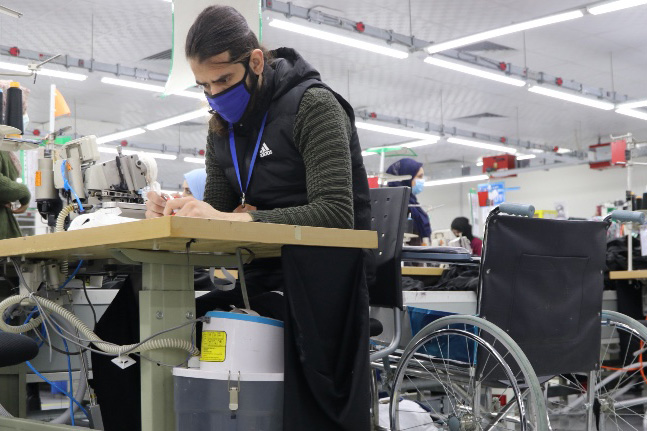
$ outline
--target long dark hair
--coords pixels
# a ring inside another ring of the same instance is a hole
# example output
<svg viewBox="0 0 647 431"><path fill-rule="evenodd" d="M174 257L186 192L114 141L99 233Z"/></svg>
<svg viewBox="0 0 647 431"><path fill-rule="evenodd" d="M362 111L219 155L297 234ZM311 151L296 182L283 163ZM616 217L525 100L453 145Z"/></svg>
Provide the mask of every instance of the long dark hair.
<svg viewBox="0 0 647 431"><path fill-rule="evenodd" d="M451 229L455 229L461 233L471 241L473 240L472 227L469 221L466 217L457 217L452 221L451 225Z"/></svg>
<svg viewBox="0 0 647 431"><path fill-rule="evenodd" d="M246 64L252 51L260 48L264 54L266 65L270 60L270 54L259 42L257 37L249 27L244 17L234 8L230 6L214 5L206 8L202 11L188 31L185 47L185 54L188 59L195 59L200 63L224 52L230 52L230 63L242 63ZM210 121L210 130L220 135L225 135L227 128L227 122L216 113L212 117ZM254 101L257 91L254 91L247 108L254 106ZM253 88L257 85L258 79L253 84Z"/></svg>

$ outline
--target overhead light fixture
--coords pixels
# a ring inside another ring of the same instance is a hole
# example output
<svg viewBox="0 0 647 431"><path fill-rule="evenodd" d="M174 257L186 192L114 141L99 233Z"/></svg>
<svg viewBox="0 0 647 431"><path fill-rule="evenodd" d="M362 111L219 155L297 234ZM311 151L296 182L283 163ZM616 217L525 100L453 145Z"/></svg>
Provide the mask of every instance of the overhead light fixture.
<svg viewBox="0 0 647 431"><path fill-rule="evenodd" d="M440 136L424 133L398 128L393 127L383 126L376 124L365 122L356 122L355 127L359 129L367 130L397 136L409 138L420 140L431 141L438 141L440 138Z"/></svg>
<svg viewBox="0 0 647 431"><path fill-rule="evenodd" d="M39 75L74 80L78 81L82 81L86 80L89 76L81 74L42 68L34 72ZM26 65L22 65L14 63L0 62L0 68L2 69L14 71L28 74L32 72Z"/></svg>
<svg viewBox="0 0 647 431"><path fill-rule="evenodd" d="M429 64L464 73L498 82L521 87L526 85L525 81L521 79L510 77L505 75L487 71L482 69L468 66L444 60L434 57L427 57L424 61Z"/></svg>
<svg viewBox="0 0 647 431"><path fill-rule="evenodd" d="M157 93L164 93L165 89L164 86L129 80L107 77L102 77L101 80L102 83L124 87L149 91ZM204 93L202 92L184 90L179 92L170 94L168 95L176 95L201 100L205 99Z"/></svg>
<svg viewBox="0 0 647 431"><path fill-rule="evenodd" d="M101 153L113 154L117 154L118 152L116 148L112 147L104 147L98 146L98 151Z"/></svg>
<svg viewBox="0 0 647 431"><path fill-rule="evenodd" d="M635 110L636 109L619 109L615 111L617 112L617 113L635 118L643 120L647 120L647 112Z"/></svg>
<svg viewBox="0 0 647 431"><path fill-rule="evenodd" d="M467 45L501 36L523 31L530 29L570 20L582 17L585 14L580 10L579 10L552 15L542 18L532 20L510 25L464 37L440 43L434 44L425 49L430 53L434 53Z"/></svg>
<svg viewBox="0 0 647 431"><path fill-rule="evenodd" d="M125 149L125 148L120 151L124 155L135 155L139 153L148 155L154 158L160 159L171 160L176 160L178 156L171 154L144 151L132 149ZM113 147L105 147L99 146L98 151L102 153L113 154L118 154L117 148Z"/></svg>
<svg viewBox="0 0 647 431"><path fill-rule="evenodd" d="M541 86L534 85L530 87L528 91L539 94L579 104L604 110L611 110L616 106L610 102L595 99L561 91L555 90Z"/></svg>
<svg viewBox="0 0 647 431"><path fill-rule="evenodd" d="M185 162L191 163L195 163L205 165L206 161L205 162L206 159L202 157L184 157L183 160Z"/></svg>
<svg viewBox="0 0 647 431"><path fill-rule="evenodd" d="M145 128L149 130L156 130L173 125L184 122L207 116L210 114L206 109L200 109L198 110L176 116L172 117L156 122L146 125Z"/></svg>
<svg viewBox="0 0 647 431"><path fill-rule="evenodd" d="M617 105L617 109L619 110L632 109L644 107L647 107L647 99L643 99L643 100L634 101L622 103Z"/></svg>
<svg viewBox="0 0 647 431"><path fill-rule="evenodd" d="M162 93L164 92L164 86L148 84L141 82L127 80L108 77L102 77L101 82L106 84L115 85L128 88L138 89L155 92Z"/></svg>
<svg viewBox="0 0 647 431"><path fill-rule="evenodd" d="M439 139L440 138L436 139L428 139L399 144L400 147L407 148L414 148L431 145L437 143Z"/></svg>
<svg viewBox="0 0 647 431"><path fill-rule="evenodd" d="M560 154L565 154L570 153L574 150L572 150L568 148L558 148L557 153Z"/></svg>
<svg viewBox="0 0 647 431"><path fill-rule="evenodd" d="M138 127L124 131L104 136L99 137L98 136L96 140L97 144L101 144L113 141L130 137L142 134L146 132L146 130L142 128Z"/></svg>
<svg viewBox="0 0 647 431"><path fill-rule="evenodd" d="M22 13L6 7L4 6L0 6L0 13L16 18L21 18L23 14Z"/></svg>
<svg viewBox="0 0 647 431"><path fill-rule="evenodd" d="M612 12L624 9L647 4L647 0L617 0L613 1L609 1L592 6L587 7L588 12L594 15L598 15L610 12Z"/></svg>
<svg viewBox="0 0 647 431"><path fill-rule="evenodd" d="M197 92L185 90L177 93L173 93L169 95L176 95L180 96L187 97L199 100L206 100L204 92Z"/></svg>
<svg viewBox="0 0 647 431"><path fill-rule="evenodd" d="M382 45L375 44L344 36L324 31L286 21L273 19L269 22L269 26L324 40L331 42L372 52L400 59L404 59L410 56L408 52L398 50Z"/></svg>
<svg viewBox="0 0 647 431"><path fill-rule="evenodd" d="M520 155L516 156L516 159L519 160L528 160L536 158L537 156L533 154L529 154L531 155Z"/></svg>
<svg viewBox="0 0 647 431"><path fill-rule="evenodd" d="M361 155L365 157L368 156L376 155L377 154L376 152L362 151Z"/></svg>
<svg viewBox="0 0 647 431"><path fill-rule="evenodd" d="M425 187L430 187L435 186L455 184L470 182L484 181L489 179L488 175L482 175L470 176L453 178L438 180L429 180L425 181Z"/></svg>
<svg viewBox="0 0 647 431"><path fill-rule="evenodd" d="M493 151L502 152L510 154L516 154L517 150L516 149L500 145L497 145L473 140L453 137L447 138L447 142L455 144Z"/></svg>

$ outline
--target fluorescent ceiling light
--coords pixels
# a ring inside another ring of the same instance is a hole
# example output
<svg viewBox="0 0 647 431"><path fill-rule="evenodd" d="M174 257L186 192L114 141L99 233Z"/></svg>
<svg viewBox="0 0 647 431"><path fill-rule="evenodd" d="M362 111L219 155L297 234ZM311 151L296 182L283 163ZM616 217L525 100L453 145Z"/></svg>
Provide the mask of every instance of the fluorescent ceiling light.
<svg viewBox="0 0 647 431"><path fill-rule="evenodd" d="M503 83L520 87L527 85L524 80L507 76L502 74L490 72L482 69L468 66L444 60L434 57L427 57L424 61L429 64L460 72L479 77Z"/></svg>
<svg viewBox="0 0 647 431"><path fill-rule="evenodd" d="M647 4L647 0L616 0L614 1L605 2L596 6L591 6L587 8L588 12L594 15L598 15L610 12L612 12L628 8Z"/></svg>
<svg viewBox="0 0 647 431"><path fill-rule="evenodd" d="M146 125L145 128L149 130L155 130L159 129L180 123L193 120L199 118L204 117L209 115L209 112L205 109L201 109L176 116L172 117L156 122Z"/></svg>
<svg viewBox="0 0 647 431"><path fill-rule="evenodd" d="M516 156L516 159L519 160L527 160L536 158L537 156L533 154L529 154L531 155L520 155Z"/></svg>
<svg viewBox="0 0 647 431"><path fill-rule="evenodd" d="M102 83L120 86L128 88L138 89L162 93L164 92L164 86L143 83L143 82L132 81L114 78L106 77L102 77L101 80Z"/></svg>
<svg viewBox="0 0 647 431"><path fill-rule="evenodd" d="M269 26L324 40L340 44L347 46L361 49L375 53L390 56L395 58L404 59L409 56L408 52L398 50L382 45L375 44L336 34L319 30L314 28L276 19L271 19Z"/></svg>
<svg viewBox="0 0 647 431"><path fill-rule="evenodd" d="M97 144L101 144L121 139L138 135L145 133L147 131L144 129L139 127L136 128L108 135L99 137L98 136L96 140Z"/></svg>
<svg viewBox="0 0 647 431"><path fill-rule="evenodd" d="M117 154L118 152L116 148L112 147L103 147L100 146L99 145L98 150L100 153Z"/></svg>
<svg viewBox="0 0 647 431"><path fill-rule="evenodd" d="M571 149L565 148L558 148L557 153L560 154L564 154L571 153L572 151Z"/></svg>
<svg viewBox="0 0 647 431"><path fill-rule="evenodd" d="M489 179L488 175L483 175L469 176L438 180L429 180L425 181L425 187L437 186L444 185L455 184L469 182L484 181Z"/></svg>
<svg viewBox="0 0 647 431"><path fill-rule="evenodd" d="M621 110L639 108L643 107L647 107L647 99L643 99L645 100L631 101L633 102L627 102L617 105L617 109Z"/></svg>
<svg viewBox="0 0 647 431"><path fill-rule="evenodd" d="M192 98L200 100L206 100L204 92L197 92L185 90L180 92L169 94L172 95L178 95L180 96Z"/></svg>
<svg viewBox="0 0 647 431"><path fill-rule="evenodd" d="M585 14L579 10L556 14L541 18L510 25L464 37L440 43L434 44L426 48L429 53L434 53L467 45L505 35L552 24L566 21L582 17Z"/></svg>
<svg viewBox="0 0 647 431"><path fill-rule="evenodd" d="M368 156L376 155L378 153L374 152L362 151L361 155L365 157Z"/></svg>
<svg viewBox="0 0 647 431"><path fill-rule="evenodd" d="M205 165L205 158L201 157L184 157L183 161L185 162L192 163L196 163L200 164Z"/></svg>
<svg viewBox="0 0 647 431"><path fill-rule="evenodd" d="M129 149L122 148L122 154L127 156L130 155L135 155L139 153L151 156L151 157L159 159L173 160L177 160L177 155L161 153ZM102 153L114 154L118 154L117 147L103 147L99 146L98 151Z"/></svg>
<svg viewBox="0 0 647 431"><path fill-rule="evenodd" d="M17 18L23 17L22 16L23 14L19 12L12 9L8 8L4 6L0 6L0 13L5 14L12 17Z"/></svg>
<svg viewBox="0 0 647 431"><path fill-rule="evenodd" d="M143 151L136 151L128 150L129 153L133 154L142 153L150 156L157 159L173 160L177 160L177 155L171 154L153 152Z"/></svg>
<svg viewBox="0 0 647 431"><path fill-rule="evenodd" d="M86 75L62 71L41 68L37 71L35 73L39 75L54 77L79 81L84 81L89 77ZM0 62L0 68L3 69L15 71L23 73L31 73L32 71L25 65L21 65L13 63Z"/></svg>
<svg viewBox="0 0 647 431"><path fill-rule="evenodd" d="M477 163L476 161L476 166L478 167L482 167L484 163L482 162L484 161L478 161Z"/></svg>
<svg viewBox="0 0 647 431"><path fill-rule="evenodd" d="M612 110L615 106L613 103L605 101L577 95L572 93L568 93L561 91L555 90L540 86L531 86L528 91L539 94L579 104L604 110Z"/></svg>
<svg viewBox="0 0 647 431"><path fill-rule="evenodd" d="M438 142L439 138L437 139L430 139L415 141L410 142L401 144L398 146L405 148L415 148L434 144Z"/></svg>
<svg viewBox="0 0 647 431"><path fill-rule="evenodd" d="M123 87L144 90L159 93L164 93L166 87L159 85L149 84L142 82L106 77L102 77L101 82L106 84L115 85ZM204 92L199 92L184 90L179 92L170 94L168 95L174 95L192 98L200 100L205 100Z"/></svg>
<svg viewBox="0 0 647 431"><path fill-rule="evenodd" d="M543 153L546 151L539 149L533 149L535 148L528 150L534 153L541 154L539 153Z"/></svg>
<svg viewBox="0 0 647 431"><path fill-rule="evenodd" d="M633 109L619 109L615 111L620 114L632 117L643 120L647 120L647 112L635 110Z"/></svg>
<svg viewBox="0 0 647 431"><path fill-rule="evenodd" d="M417 132L410 130L403 129L392 127L383 126L371 123L365 122L356 122L356 128L366 130L387 134L415 139L419 140L432 141L437 141L441 138L439 136L425 133Z"/></svg>
<svg viewBox="0 0 647 431"><path fill-rule="evenodd" d="M513 148L507 147L502 145L498 145L467 139L453 137L447 138L447 142L460 145L489 150L492 151L503 152L511 154L516 154L517 150Z"/></svg>

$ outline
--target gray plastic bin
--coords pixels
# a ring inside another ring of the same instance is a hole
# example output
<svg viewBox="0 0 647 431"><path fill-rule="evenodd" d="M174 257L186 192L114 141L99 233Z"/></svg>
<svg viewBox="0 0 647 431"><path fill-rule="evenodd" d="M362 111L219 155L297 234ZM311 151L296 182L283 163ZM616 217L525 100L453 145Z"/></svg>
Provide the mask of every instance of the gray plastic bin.
<svg viewBox="0 0 647 431"><path fill-rule="evenodd" d="M190 369L175 368L174 373L174 399L177 431L281 431L283 427L283 374L246 375L241 377L238 399L239 409L233 414L229 407L230 399L229 387L238 387L237 374L228 383L228 376L220 373ZM263 380L253 380L261 375Z"/></svg>

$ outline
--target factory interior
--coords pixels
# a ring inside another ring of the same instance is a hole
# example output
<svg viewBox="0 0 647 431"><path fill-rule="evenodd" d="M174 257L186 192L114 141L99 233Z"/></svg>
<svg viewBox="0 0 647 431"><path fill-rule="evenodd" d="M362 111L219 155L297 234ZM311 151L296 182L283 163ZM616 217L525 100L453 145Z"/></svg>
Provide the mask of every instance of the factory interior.
<svg viewBox="0 0 647 431"><path fill-rule="evenodd" d="M115 431L594 431L647 430L647 278L647 4L647 0L293 0L0 0L0 431L58 431L84 429Z"/></svg>

